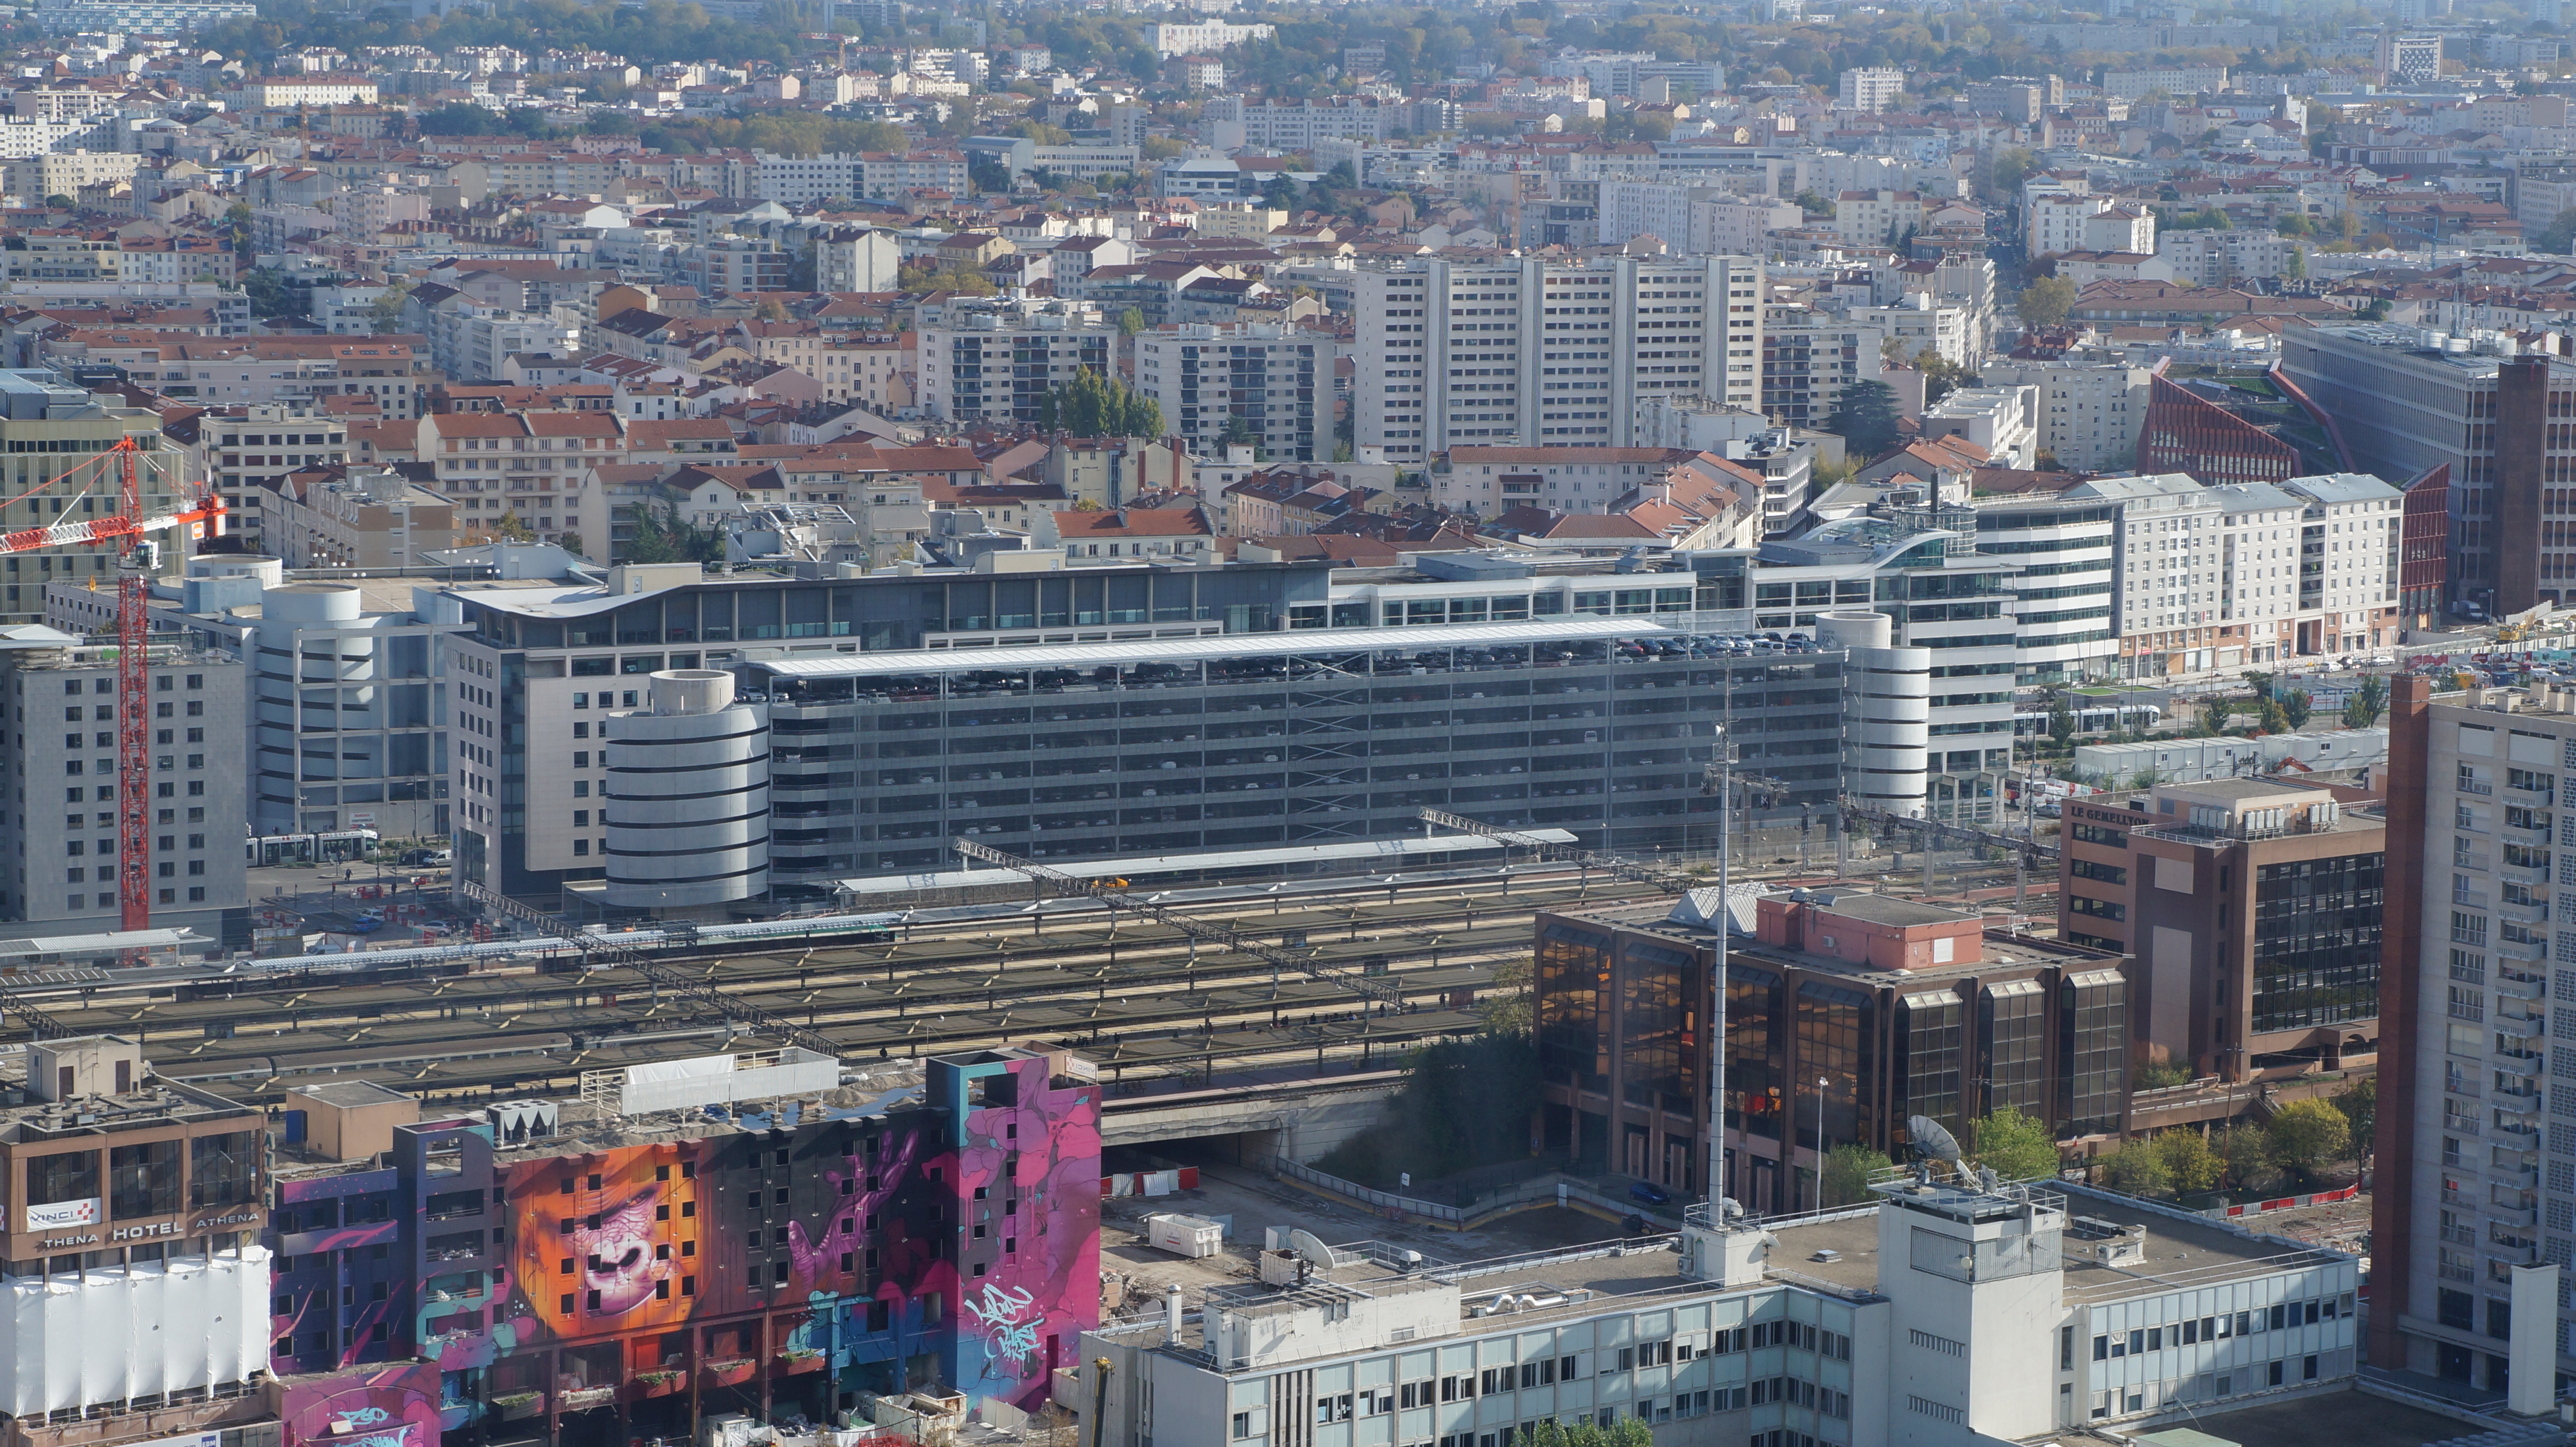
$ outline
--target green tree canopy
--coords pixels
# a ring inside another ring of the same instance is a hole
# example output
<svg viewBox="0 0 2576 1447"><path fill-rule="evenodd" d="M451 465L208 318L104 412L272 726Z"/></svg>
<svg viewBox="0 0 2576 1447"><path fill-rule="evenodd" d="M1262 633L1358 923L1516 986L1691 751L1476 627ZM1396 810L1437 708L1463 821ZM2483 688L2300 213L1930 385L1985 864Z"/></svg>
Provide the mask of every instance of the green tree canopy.
<svg viewBox="0 0 2576 1447"><path fill-rule="evenodd" d="M2016 301L2016 314L2025 325L2036 327L2056 326L2066 321L2078 296L2072 280L2051 276L2034 280L2024 287Z"/></svg>
<svg viewBox="0 0 2576 1447"><path fill-rule="evenodd" d="M1859 381L1846 386L1826 423L1826 430L1843 437L1847 450L1863 460L1873 458L1893 448L1898 442L1900 416L1895 393L1887 384L1874 381Z"/></svg>
<svg viewBox="0 0 2576 1447"><path fill-rule="evenodd" d="M2284 720L2292 730L2304 728L2312 713L2313 703L2312 696L2304 690L2292 689L2278 700Z"/></svg>
<svg viewBox="0 0 2576 1447"><path fill-rule="evenodd" d="M1078 437L1162 437L1165 425L1158 404L1136 392L1123 381L1105 380L1090 367L1080 368L1070 381L1050 391L1041 402L1040 426Z"/></svg>
<svg viewBox="0 0 2576 1447"><path fill-rule="evenodd" d="M1867 1187L1872 1173L1888 1166L1890 1162L1883 1153L1858 1144L1846 1143L1832 1147L1827 1156L1822 1175L1822 1200L1825 1207L1859 1204L1871 1199Z"/></svg>
<svg viewBox="0 0 2576 1447"><path fill-rule="evenodd" d="M2385 682L2379 675L2367 675L2362 680L2343 709L2343 720L2347 728L2361 729L2373 726L2385 710L2388 692Z"/></svg>
<svg viewBox="0 0 2576 1447"><path fill-rule="evenodd" d="M2290 1102L2277 1108L2266 1131L2267 1153L2274 1164L2299 1176L2313 1178L2333 1162L2347 1158L2351 1154L2352 1134L2350 1118L2332 1102L2313 1099Z"/></svg>
<svg viewBox="0 0 2576 1447"><path fill-rule="evenodd" d="M2576 250L2576 207L2560 211L2538 234L2530 243L2533 249L2556 254L2567 254Z"/></svg>
<svg viewBox="0 0 2576 1447"><path fill-rule="evenodd" d="M2007 1180L2027 1180L2057 1175L2060 1157L2055 1140L2044 1122L2008 1106L1977 1121L1970 1153L1976 1163L1994 1170Z"/></svg>

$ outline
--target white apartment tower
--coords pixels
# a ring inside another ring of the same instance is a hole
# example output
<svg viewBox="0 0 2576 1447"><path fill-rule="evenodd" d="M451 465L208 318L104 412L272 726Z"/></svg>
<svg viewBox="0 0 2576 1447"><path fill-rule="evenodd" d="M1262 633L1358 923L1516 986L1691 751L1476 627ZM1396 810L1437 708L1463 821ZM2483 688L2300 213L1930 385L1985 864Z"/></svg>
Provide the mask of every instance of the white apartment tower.
<svg viewBox="0 0 2576 1447"><path fill-rule="evenodd" d="M1890 109L1904 91L1904 72L1890 68L1854 68L1841 71L1838 102L1842 109L1876 112Z"/></svg>
<svg viewBox="0 0 2576 1447"><path fill-rule="evenodd" d="M2089 471L2108 471L2133 465L2150 385L2148 368L2118 364L1995 360L1980 370L1986 385L2025 385L2037 388L2039 445L2067 467Z"/></svg>
<svg viewBox="0 0 2576 1447"><path fill-rule="evenodd" d="M1698 397L1752 407L1760 400L1761 263L1743 255L1672 258L1615 257L1569 267L1536 258L1463 264L1425 257L1398 271L1362 272L1354 289L1359 349L1354 389L1356 446L1381 448L1389 461L1413 467L1456 445L1633 446L1635 409L1644 399Z"/></svg>

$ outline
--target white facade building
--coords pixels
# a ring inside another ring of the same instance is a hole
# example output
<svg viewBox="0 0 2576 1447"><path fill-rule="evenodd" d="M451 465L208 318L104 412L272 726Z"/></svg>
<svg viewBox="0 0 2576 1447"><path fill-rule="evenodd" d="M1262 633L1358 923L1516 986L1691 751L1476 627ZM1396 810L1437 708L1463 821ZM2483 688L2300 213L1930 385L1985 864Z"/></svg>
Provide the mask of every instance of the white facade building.
<svg viewBox="0 0 2576 1447"><path fill-rule="evenodd" d="M1761 263L1741 256L1666 259L1618 257L1567 267L1533 257L1503 262L1454 263L1436 258L1414 260L1402 271L1362 271L1355 285L1358 346L1353 394L1356 446L1381 448L1389 461L1416 466L1455 445L1628 446L1636 440L1635 408L1646 397L1700 397L1752 406L1760 395Z"/></svg>
<svg viewBox="0 0 2576 1447"><path fill-rule="evenodd" d="M2123 470L2133 462L2150 388L2150 369L2111 363L2045 362L1993 359L1984 364L1980 374L1988 385L2028 385L2037 391L2038 446L2069 468L2090 471Z"/></svg>
<svg viewBox="0 0 2576 1447"><path fill-rule="evenodd" d="M1102 319L1096 308L1081 303L996 299L950 302L945 308L925 309L918 323L918 404L932 417L950 421L1037 422L1040 401L1047 390L1068 382L1084 367L1107 378L1117 328Z"/></svg>
<svg viewBox="0 0 2576 1447"><path fill-rule="evenodd" d="M1233 326L1186 324L1137 336L1132 343L1138 392L1159 405L1169 434L1186 439L1195 455L1223 455L1222 438L1231 420L1240 418L1270 460L1328 461L1333 457L1332 338L1257 321Z"/></svg>
<svg viewBox="0 0 2576 1447"><path fill-rule="evenodd" d="M1891 108L1904 91L1904 73L1891 68L1852 68L1840 72L1838 104L1843 109L1877 112Z"/></svg>
<svg viewBox="0 0 2576 1447"><path fill-rule="evenodd" d="M1210 1289L1193 1305L1175 1286L1162 1316L1083 1334L1081 1401L1100 1391L1103 1447L1165 1442L1359 1447L1366 1442L1501 1447L1539 1422L1649 1423L1660 1447L1826 1443L1866 1447L1956 1447L1976 1441L2024 1441L2110 1422L2185 1422L2193 1411L2350 1387L2356 1368L2356 1259L2081 1187L1896 1183L1882 1186L1878 1204L1777 1223L1716 1222L1698 1205L1672 1253L1663 1239L1464 1264L1411 1261L1382 1244L1330 1247L1305 1234L1261 1256L1261 1281ZM2127 1263L2190 1256L2196 1267L2185 1279L2127 1269Z"/></svg>
<svg viewBox="0 0 2576 1447"><path fill-rule="evenodd" d="M1275 35L1275 26L1266 23L1242 24L1211 20L1193 23L1162 23L1148 27L1148 39L1160 57L1165 58L1219 50L1251 40L1268 39Z"/></svg>

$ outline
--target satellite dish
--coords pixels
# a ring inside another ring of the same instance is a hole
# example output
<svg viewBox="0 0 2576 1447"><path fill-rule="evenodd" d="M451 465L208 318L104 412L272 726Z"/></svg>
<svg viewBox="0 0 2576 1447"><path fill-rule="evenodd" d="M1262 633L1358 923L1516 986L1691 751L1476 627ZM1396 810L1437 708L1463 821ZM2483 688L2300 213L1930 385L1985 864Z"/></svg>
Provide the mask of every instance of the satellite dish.
<svg viewBox="0 0 2576 1447"><path fill-rule="evenodd" d="M1316 1268L1327 1270L1341 1264L1335 1249L1306 1230L1300 1228L1291 1231L1289 1238L1289 1249Z"/></svg>
<svg viewBox="0 0 2576 1447"><path fill-rule="evenodd" d="M1962 1167L1962 1152L1955 1136L1937 1121L1922 1115L1909 1116L1907 1124L1908 1134L1915 1148L1926 1157L1944 1161L1956 1168Z"/></svg>

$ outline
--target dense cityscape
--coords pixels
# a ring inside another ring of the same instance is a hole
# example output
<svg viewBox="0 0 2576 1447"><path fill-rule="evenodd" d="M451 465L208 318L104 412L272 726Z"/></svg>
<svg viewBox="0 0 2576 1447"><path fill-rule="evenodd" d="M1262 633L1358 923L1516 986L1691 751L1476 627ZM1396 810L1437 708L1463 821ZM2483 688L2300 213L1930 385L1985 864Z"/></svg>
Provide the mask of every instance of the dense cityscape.
<svg viewBox="0 0 2576 1447"><path fill-rule="evenodd" d="M2559 1L1537 0L1452 5L850 0L30 0L0 23L0 1306L0 1447L2563 1447L2576 1396L2576 857L2576 523L2576 61Z"/></svg>

